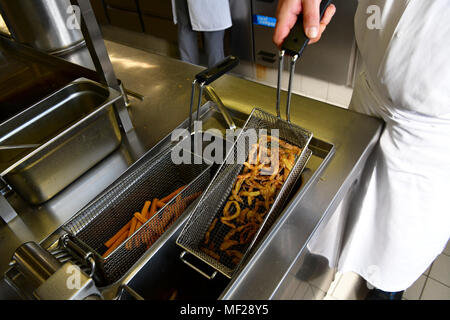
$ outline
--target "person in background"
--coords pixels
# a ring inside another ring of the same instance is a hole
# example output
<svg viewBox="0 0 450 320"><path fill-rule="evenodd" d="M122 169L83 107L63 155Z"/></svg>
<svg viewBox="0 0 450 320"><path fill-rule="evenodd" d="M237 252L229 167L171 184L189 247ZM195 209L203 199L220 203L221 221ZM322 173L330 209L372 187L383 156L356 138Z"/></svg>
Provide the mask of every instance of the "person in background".
<svg viewBox="0 0 450 320"><path fill-rule="evenodd" d="M225 58L224 53L224 38L225 30L232 26L231 14L230 9L229 0L172 0L174 21L178 26L178 35L180 56L183 61L198 65L200 64L198 42L197 36L198 32L203 32L205 49L208 61L208 67L211 67Z"/></svg>
<svg viewBox="0 0 450 320"><path fill-rule="evenodd" d="M357 79L349 109L382 119L385 124L381 137L365 167L357 188L354 192L349 205L346 235L341 253L336 261L331 261L331 252L326 252L334 239L326 236L334 232L323 232L324 236L318 240L311 250L327 257L340 272L354 271L368 281L370 290L367 299L401 299L403 291L414 283L444 249L450 236L450 213L447 199L450 188L450 43L450 6L448 0L360 0L355 18L356 40L363 64L362 69ZM299 13L303 12L305 32L313 42L317 42L336 9L329 6L321 22L319 16L320 0L279 0L278 19L273 38L275 45L280 46L294 24ZM342 213L339 218L332 217L326 228L330 231L341 223L346 215Z"/></svg>

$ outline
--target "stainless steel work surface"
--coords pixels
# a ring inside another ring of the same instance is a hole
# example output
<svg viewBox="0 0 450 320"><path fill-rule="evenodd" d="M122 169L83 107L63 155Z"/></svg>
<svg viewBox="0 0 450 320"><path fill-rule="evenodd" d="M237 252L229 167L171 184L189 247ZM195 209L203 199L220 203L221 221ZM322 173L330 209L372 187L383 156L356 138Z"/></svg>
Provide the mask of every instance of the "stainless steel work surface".
<svg viewBox="0 0 450 320"><path fill-rule="evenodd" d="M35 148L24 148L4 150L0 150L0 170L2 178L8 183L11 188L30 203L36 205L47 201L103 159L119 146L121 141L120 129L115 116L113 104L121 97L119 92L107 88L87 79L80 78L61 89L0 125L0 145L17 146L30 144L37 144Z"/></svg>
<svg viewBox="0 0 450 320"><path fill-rule="evenodd" d="M107 41L107 47L118 78L122 80L126 88L144 96L143 102L130 96L131 103L130 112L135 129L124 138L120 148L76 181L53 199L39 207L30 207L16 195L7 198L19 214L9 225L0 225L0 238L2 242L0 249L0 272L7 270L7 264L15 249L24 241L41 241L56 230L125 171L135 161L188 117L192 78L202 68L164 57L152 54ZM270 298L315 229L346 193L362 168L369 153L378 139L382 126L381 121L294 94L292 98L291 121L312 132L317 139L334 144L335 154L323 170L317 182L306 187L301 198L294 196L288 204L282 217L263 241L250 263L229 283L221 298L250 298L261 299ZM232 111L249 114L255 106L275 114L276 89L232 76L225 76L214 83L214 88L226 107Z"/></svg>

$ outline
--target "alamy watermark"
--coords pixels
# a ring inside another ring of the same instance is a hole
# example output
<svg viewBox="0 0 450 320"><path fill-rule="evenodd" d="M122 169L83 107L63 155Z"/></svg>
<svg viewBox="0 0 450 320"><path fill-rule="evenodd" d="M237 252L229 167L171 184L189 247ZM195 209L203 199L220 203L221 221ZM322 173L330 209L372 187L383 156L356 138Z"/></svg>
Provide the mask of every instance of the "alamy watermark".
<svg viewBox="0 0 450 320"><path fill-rule="evenodd" d="M74 265L71 265L67 267L66 272L68 276L66 280L66 285L69 290L80 290L81 288L81 270L78 266Z"/></svg>
<svg viewBox="0 0 450 320"><path fill-rule="evenodd" d="M369 16L367 19L366 23L367 27L369 30L373 30L377 29L378 30L382 29L382 24L381 20L382 16L382 12L381 8L377 5L371 5L367 7L366 12Z"/></svg>
<svg viewBox="0 0 450 320"><path fill-rule="evenodd" d="M216 129L210 129L202 131L202 121L194 121L194 135L187 129L177 129L172 132L171 140L178 144L172 149L171 156L172 162L177 165L182 164L201 164L205 161L220 164L224 162L227 164L257 164L261 166L260 175L271 175L279 169L279 130L275 129L269 130L265 129L227 130L224 138L220 131Z"/></svg>
<svg viewBox="0 0 450 320"><path fill-rule="evenodd" d="M68 16L66 20L66 26L68 30L80 30L81 28L81 23L80 25L81 19L81 11L78 5L71 5L67 7L66 13Z"/></svg>

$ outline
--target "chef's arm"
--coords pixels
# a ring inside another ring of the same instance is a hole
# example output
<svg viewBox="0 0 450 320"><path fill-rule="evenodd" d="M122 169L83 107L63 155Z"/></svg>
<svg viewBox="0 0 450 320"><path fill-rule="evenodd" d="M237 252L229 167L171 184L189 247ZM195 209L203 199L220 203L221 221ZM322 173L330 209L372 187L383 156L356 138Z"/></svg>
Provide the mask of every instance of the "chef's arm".
<svg viewBox="0 0 450 320"><path fill-rule="evenodd" d="M273 37L273 41L279 48L297 21L297 16L301 13L303 13L304 21L305 34L311 39L310 44L314 43L320 40L320 38L326 27L328 25L336 11L336 7L332 4L326 10L321 21L320 20L320 6L321 0L279 0L277 11L277 21Z"/></svg>

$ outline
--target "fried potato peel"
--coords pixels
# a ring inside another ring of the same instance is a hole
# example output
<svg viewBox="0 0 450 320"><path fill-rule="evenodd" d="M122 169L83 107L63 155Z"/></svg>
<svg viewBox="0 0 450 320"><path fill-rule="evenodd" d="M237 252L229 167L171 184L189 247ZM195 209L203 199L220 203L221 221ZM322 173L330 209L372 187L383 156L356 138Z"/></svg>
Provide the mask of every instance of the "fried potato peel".
<svg viewBox="0 0 450 320"><path fill-rule="evenodd" d="M257 144L252 145L247 159L233 186L231 193L219 217L214 219L205 235L203 245L208 247L201 247L202 251L219 261L228 258L235 266L241 260L248 246L253 240L265 219L278 193L294 167L296 159L301 153L302 149L275 137L266 135L261 135ZM213 234L216 228L221 230L221 236Z"/></svg>

